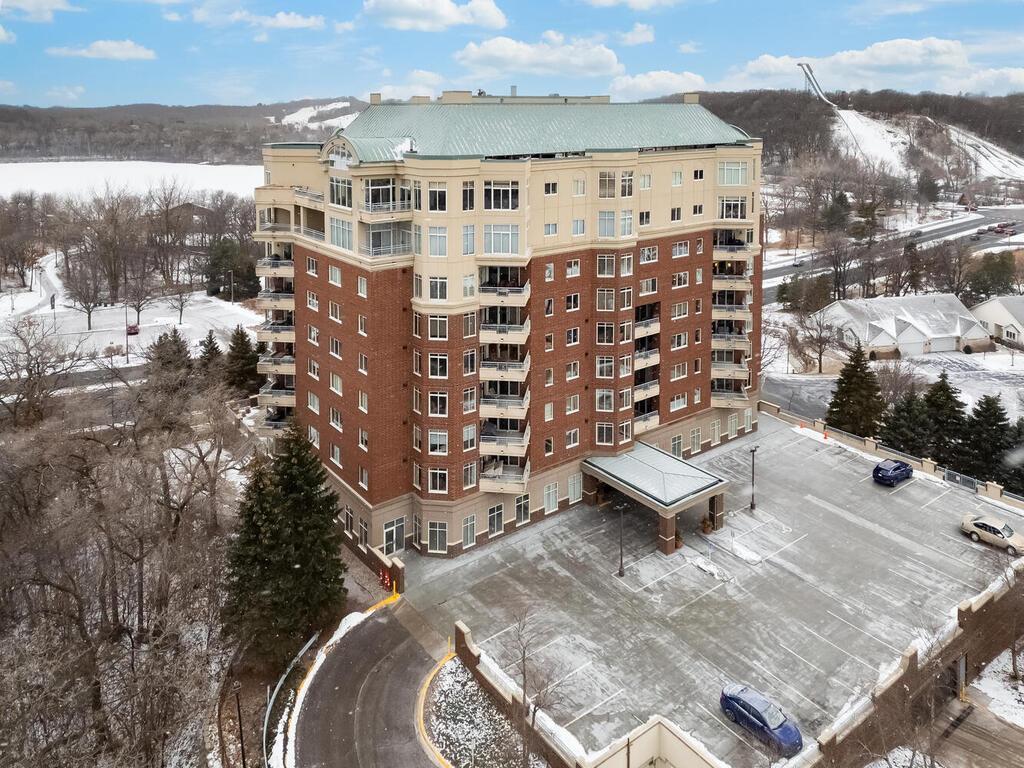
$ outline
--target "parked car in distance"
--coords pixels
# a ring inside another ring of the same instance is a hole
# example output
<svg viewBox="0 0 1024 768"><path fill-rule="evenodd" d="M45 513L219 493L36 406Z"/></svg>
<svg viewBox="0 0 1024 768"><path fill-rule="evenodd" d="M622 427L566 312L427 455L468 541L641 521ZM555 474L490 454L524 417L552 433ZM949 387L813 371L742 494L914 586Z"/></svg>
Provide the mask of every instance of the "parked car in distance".
<svg viewBox="0 0 1024 768"><path fill-rule="evenodd" d="M979 515L970 513L965 515L961 523L961 530L975 542L983 541L992 545L1006 549L1008 554L1012 557L1024 552L1024 535L1014 531L1006 522L992 515Z"/></svg>
<svg viewBox="0 0 1024 768"><path fill-rule="evenodd" d="M977 241L981 239L981 235L977 233L973 233L975 234L970 235L969 239L972 241Z"/></svg>
<svg viewBox="0 0 1024 768"><path fill-rule="evenodd" d="M884 460L876 465L873 471L872 476L875 482L892 487L894 487L901 481L911 478L913 473L912 467L906 462L899 460Z"/></svg>
<svg viewBox="0 0 1024 768"><path fill-rule="evenodd" d="M977 234L984 234L988 232L990 228L986 227L981 227L976 230Z"/></svg>
<svg viewBox="0 0 1024 768"><path fill-rule="evenodd" d="M779 707L765 695L748 686L739 684L729 684L723 688L720 698L720 706L728 719L749 731L784 757L789 758L799 753L803 746L801 734L797 726L789 720Z"/></svg>
<svg viewBox="0 0 1024 768"><path fill-rule="evenodd" d="M130 336L139 335L140 330L138 324L129 324L126 330L126 334Z"/></svg>
<svg viewBox="0 0 1024 768"><path fill-rule="evenodd" d="M909 239L910 238L915 238L919 237L923 235L923 233L920 229L916 229L912 231L908 234Z"/></svg>
<svg viewBox="0 0 1024 768"><path fill-rule="evenodd" d="M1016 229L1011 227L1005 230L1005 234L1009 236L1012 236L1017 234L1018 233Z"/></svg>

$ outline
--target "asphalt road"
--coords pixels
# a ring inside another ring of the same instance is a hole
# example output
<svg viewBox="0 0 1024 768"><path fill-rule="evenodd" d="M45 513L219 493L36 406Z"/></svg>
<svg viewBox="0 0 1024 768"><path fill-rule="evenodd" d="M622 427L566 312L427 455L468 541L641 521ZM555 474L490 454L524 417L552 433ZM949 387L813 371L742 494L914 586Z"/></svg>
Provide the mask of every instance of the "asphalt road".
<svg viewBox="0 0 1024 768"><path fill-rule="evenodd" d="M977 214L981 215L982 219L973 219L968 221L958 220L950 221L947 225L929 230L915 240L922 243L957 234L968 236L979 228L1011 219L1016 220L1021 218L1019 213L1005 210L978 210ZM764 270L763 277L765 281L797 275L809 275L823 272L822 267L816 264L813 253L802 257L801 266L786 265ZM972 252L997 246L1004 237L990 233L981 236L980 240L971 242ZM764 303L771 303L776 300L777 284L764 287ZM902 239L910 239L903 234ZM1018 220L1018 225L1024 224ZM1018 228L1024 232L1024 227Z"/></svg>
<svg viewBox="0 0 1024 768"><path fill-rule="evenodd" d="M822 376L802 374L780 374L772 373L765 376L760 392L761 398L778 405L790 412L809 420L824 418L837 377L826 375Z"/></svg>
<svg viewBox="0 0 1024 768"><path fill-rule="evenodd" d="M434 664L434 660L395 615L395 605L378 610L351 631L330 653L310 684L297 724L296 741L296 765L301 768L434 768L417 740L415 705L420 686Z"/></svg>

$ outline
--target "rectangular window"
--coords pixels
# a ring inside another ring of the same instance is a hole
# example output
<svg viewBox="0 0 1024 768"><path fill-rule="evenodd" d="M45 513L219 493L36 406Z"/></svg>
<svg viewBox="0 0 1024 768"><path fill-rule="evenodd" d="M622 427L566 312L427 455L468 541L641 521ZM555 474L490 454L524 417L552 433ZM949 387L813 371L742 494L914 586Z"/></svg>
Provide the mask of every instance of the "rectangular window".
<svg viewBox="0 0 1024 768"><path fill-rule="evenodd" d="M613 378L614 374L614 356L596 356L596 378Z"/></svg>
<svg viewBox="0 0 1024 768"><path fill-rule="evenodd" d="M570 381L579 378L580 372L580 364L577 359L566 364L566 381Z"/></svg>
<svg viewBox="0 0 1024 768"><path fill-rule="evenodd" d="M632 421L626 421L619 424L618 428L619 436L619 443L621 444L632 440Z"/></svg>
<svg viewBox="0 0 1024 768"><path fill-rule="evenodd" d="M633 370L633 361L632 354L627 354L619 357L619 376L629 376Z"/></svg>
<svg viewBox="0 0 1024 768"><path fill-rule="evenodd" d="M607 422L598 422L596 425L596 443L599 445L612 445L614 441L614 424Z"/></svg>
<svg viewBox="0 0 1024 768"><path fill-rule="evenodd" d="M463 357L463 375L467 376L475 374L477 369L476 360L477 351L474 349L464 350Z"/></svg>
<svg viewBox="0 0 1024 768"><path fill-rule="evenodd" d="M332 300L333 301L329 301L329 318L336 322L342 322L341 311L341 304Z"/></svg>
<svg viewBox="0 0 1024 768"><path fill-rule="evenodd" d="M365 451L369 451L368 450L369 435L367 430L360 428L358 431L358 444L360 448Z"/></svg>
<svg viewBox="0 0 1024 768"><path fill-rule="evenodd" d="M367 355L363 353L359 353L358 358L358 369L360 373L367 374L368 372L368 359Z"/></svg>
<svg viewBox="0 0 1024 768"><path fill-rule="evenodd" d="M586 195L586 180L583 178L577 178L573 180L573 196L577 197Z"/></svg>
<svg viewBox="0 0 1024 768"><path fill-rule="evenodd" d="M682 435L676 435L671 438L670 447L670 451L674 457L682 457L683 445L682 441L683 439Z"/></svg>
<svg viewBox="0 0 1024 768"><path fill-rule="evenodd" d="M620 304L619 309L629 309L633 307L632 298L632 287L626 287L621 289L620 290Z"/></svg>
<svg viewBox="0 0 1024 768"><path fill-rule="evenodd" d="M548 422L553 420L554 416L554 405L551 401L544 404L544 421Z"/></svg>
<svg viewBox="0 0 1024 768"><path fill-rule="evenodd" d="M475 182L471 181L464 181L462 188L462 207L464 211L469 211L474 209L475 201Z"/></svg>
<svg viewBox="0 0 1024 768"><path fill-rule="evenodd" d="M422 428L417 424L413 424L412 437L413 449L417 451L422 451Z"/></svg>
<svg viewBox="0 0 1024 768"><path fill-rule="evenodd" d="M670 411L674 412L686 408L686 393L681 393L673 396L670 400Z"/></svg>
<svg viewBox="0 0 1024 768"><path fill-rule="evenodd" d="M429 299L435 301L446 301L448 297L447 286L447 277L429 277Z"/></svg>
<svg viewBox="0 0 1024 768"><path fill-rule="evenodd" d="M693 172L693 180L700 181L704 179L704 169L695 169Z"/></svg>
<svg viewBox="0 0 1024 768"><path fill-rule="evenodd" d="M448 316L444 315L430 315L428 321L428 331L430 340L447 340L448 336Z"/></svg>
<svg viewBox="0 0 1024 768"><path fill-rule="evenodd" d="M307 372L311 377L315 379L319 379L319 364L316 360L312 358L307 358Z"/></svg>
<svg viewBox="0 0 1024 768"><path fill-rule="evenodd" d="M615 254L598 254L597 259L597 277L615 277Z"/></svg>
<svg viewBox="0 0 1024 768"><path fill-rule="evenodd" d="M704 240L702 236L701 238L697 238L696 243L696 254L699 255L703 254L704 248Z"/></svg>
<svg viewBox="0 0 1024 768"><path fill-rule="evenodd" d="M701 429L699 427L691 429L690 437L690 447L691 455L700 452L701 442Z"/></svg>
<svg viewBox="0 0 1024 768"><path fill-rule="evenodd" d="M649 173L639 174L638 180L639 190L649 190L651 187L652 176Z"/></svg>
<svg viewBox="0 0 1024 768"><path fill-rule="evenodd" d="M633 340L633 325L632 321L624 321L619 324L619 343L626 343Z"/></svg>
<svg viewBox="0 0 1024 768"><path fill-rule="evenodd" d="M670 380L672 381L676 381L686 377L687 375L687 363L685 362L674 363L671 369Z"/></svg>
<svg viewBox="0 0 1024 768"><path fill-rule="evenodd" d="M463 427L463 451L469 451L476 448L476 424L470 424Z"/></svg>
<svg viewBox="0 0 1024 768"><path fill-rule="evenodd" d="M314 276L318 276L318 262L316 258L312 257L307 257L306 261L306 265L307 273Z"/></svg>
<svg viewBox="0 0 1024 768"><path fill-rule="evenodd" d="M688 301L683 301L672 304L671 311L671 318L674 320L685 318L688 314Z"/></svg>
<svg viewBox="0 0 1024 768"><path fill-rule="evenodd" d="M615 236L615 211L598 211L598 237L609 238Z"/></svg>
<svg viewBox="0 0 1024 768"><path fill-rule="evenodd" d="M602 171L599 174L599 198L608 199L615 198L616 194L616 172Z"/></svg>
<svg viewBox="0 0 1024 768"><path fill-rule="evenodd" d="M331 336L330 343L330 354L334 357L341 359L342 355L342 344L340 340Z"/></svg>
<svg viewBox="0 0 1024 768"><path fill-rule="evenodd" d="M352 183L351 179L336 177L332 176L329 181L330 203L332 205L348 208L352 208Z"/></svg>
<svg viewBox="0 0 1024 768"><path fill-rule="evenodd" d="M719 197L719 219L738 219L743 220L747 218L747 197Z"/></svg>
<svg viewBox="0 0 1024 768"><path fill-rule="evenodd" d="M595 389L595 410L601 412L611 412L614 407L614 390L610 389L599 389Z"/></svg>
<svg viewBox="0 0 1024 768"><path fill-rule="evenodd" d="M688 345L688 332L684 331L679 333L673 334L671 338L671 349L675 350L687 347Z"/></svg>
<svg viewBox="0 0 1024 768"><path fill-rule="evenodd" d="M448 434L446 430L429 429L428 434L428 452L433 455L447 455L448 451Z"/></svg>
<svg viewBox="0 0 1024 768"><path fill-rule="evenodd" d="M358 391L358 407L363 413L368 412L368 394L364 391Z"/></svg>
<svg viewBox="0 0 1024 768"><path fill-rule="evenodd" d="M682 175L683 175L681 170L676 170L672 172L672 186L677 187L682 185Z"/></svg>
<svg viewBox="0 0 1024 768"><path fill-rule="evenodd" d="M470 298L476 295L476 279L474 274L463 275L463 298Z"/></svg>
<svg viewBox="0 0 1024 768"><path fill-rule="evenodd" d="M517 526L529 522L530 517L529 504L529 494L525 494L516 497L515 502L515 512Z"/></svg>
<svg viewBox="0 0 1024 768"><path fill-rule="evenodd" d="M362 276L357 278L357 295L364 298L368 297L368 282L366 277Z"/></svg>
<svg viewBox="0 0 1024 768"><path fill-rule="evenodd" d="M448 378L448 357L446 353L429 353L429 376L432 378Z"/></svg>
<svg viewBox="0 0 1024 768"><path fill-rule="evenodd" d="M446 202L447 186L444 182L428 182L428 210L431 211L443 212L447 210Z"/></svg>
<svg viewBox="0 0 1024 768"><path fill-rule="evenodd" d="M488 508L488 533L491 537L499 535L503 532L503 505L499 504Z"/></svg>
<svg viewBox="0 0 1024 768"><path fill-rule="evenodd" d="M432 493L447 493L448 489L448 478L446 469L438 468L428 468L428 491Z"/></svg>
<svg viewBox="0 0 1024 768"><path fill-rule="evenodd" d="M582 478L582 473L575 473L569 476L568 481L568 495L570 504L579 503L582 499L582 489L583 485Z"/></svg>
<svg viewBox="0 0 1024 768"><path fill-rule="evenodd" d="M308 425L307 432L308 439L311 444L316 448L320 448L320 438L318 429L312 425Z"/></svg>
<svg viewBox="0 0 1024 768"><path fill-rule="evenodd" d="M433 391L429 393L429 415L433 417L448 416L448 399L447 392L439 392Z"/></svg>
<svg viewBox="0 0 1024 768"><path fill-rule="evenodd" d="M467 549L475 544L475 515L469 515L463 519L462 530L462 541L463 549Z"/></svg>
<svg viewBox="0 0 1024 768"><path fill-rule="evenodd" d="M598 288L597 292L596 307L597 311L613 311L615 308L615 290L612 288Z"/></svg>
<svg viewBox="0 0 1024 768"><path fill-rule="evenodd" d="M566 312L578 311L580 308L580 297L579 293L566 294L565 301L565 308Z"/></svg>
<svg viewBox="0 0 1024 768"><path fill-rule="evenodd" d="M572 236L581 236L585 234L585 219L572 219Z"/></svg>
<svg viewBox="0 0 1024 768"><path fill-rule="evenodd" d="M544 187L544 192L545 196L556 195L557 193L557 182L545 182Z"/></svg>
<svg viewBox="0 0 1024 768"><path fill-rule="evenodd" d="M574 327L566 330L566 346L573 346L579 344L579 327Z"/></svg>
<svg viewBox="0 0 1024 768"><path fill-rule="evenodd" d="M312 344L318 346L319 332L318 327L311 325L307 325L307 340Z"/></svg>
<svg viewBox="0 0 1024 768"><path fill-rule="evenodd" d="M476 461L463 464L463 489L475 487L477 483L477 479L478 465Z"/></svg>
<svg viewBox="0 0 1024 768"><path fill-rule="evenodd" d="M319 396L310 390L307 394L307 407L313 412L318 414L320 410L320 403Z"/></svg>
<svg viewBox="0 0 1024 768"><path fill-rule="evenodd" d="M353 226L351 221L330 217L330 241L332 245L351 251L353 248Z"/></svg>
<svg viewBox="0 0 1024 768"><path fill-rule="evenodd" d="M640 288L639 293L641 296L653 294L657 292L657 278L647 278L640 281Z"/></svg>
<svg viewBox="0 0 1024 768"><path fill-rule="evenodd" d="M484 181L484 210L518 210L519 196L519 183L515 181Z"/></svg>
<svg viewBox="0 0 1024 768"><path fill-rule="evenodd" d="M650 211L639 211L638 226L642 227L650 225Z"/></svg>
<svg viewBox="0 0 1024 768"><path fill-rule="evenodd" d="M343 432L343 423L340 410L332 406L329 411L329 422L331 426L339 432Z"/></svg>
<svg viewBox="0 0 1024 768"><path fill-rule="evenodd" d="M342 273L340 267L332 264L333 265L329 265L329 271L328 280L332 285L339 286L342 284Z"/></svg>
<svg viewBox="0 0 1024 768"><path fill-rule="evenodd" d="M476 397L477 391L475 387L463 389L463 413L470 413L476 411Z"/></svg>
<svg viewBox="0 0 1024 768"><path fill-rule="evenodd" d="M681 271L679 272L673 273L671 285L673 289L682 288L689 286L689 273L686 271Z"/></svg>
<svg viewBox="0 0 1024 768"><path fill-rule="evenodd" d="M428 521L428 552L433 553L445 553L447 550L447 522ZM446 491L447 486L447 479L445 475L444 482ZM436 471L440 472L444 470L433 470L432 468L431 473ZM433 475L431 475L431 480L433 483Z"/></svg>
<svg viewBox="0 0 1024 768"><path fill-rule="evenodd" d="M558 483L557 482L544 485L544 505L545 513L552 513L558 510Z"/></svg>
<svg viewBox="0 0 1024 768"><path fill-rule="evenodd" d="M570 449L579 446L579 428L572 428L574 429L567 430L565 434L565 445L566 449Z"/></svg>
<svg viewBox="0 0 1024 768"><path fill-rule="evenodd" d="M692 216L697 217L703 216L703 204L694 204L692 208Z"/></svg>
<svg viewBox="0 0 1024 768"><path fill-rule="evenodd" d="M621 210L620 217L620 236L626 237L633 235L633 213L631 209Z"/></svg>
<svg viewBox="0 0 1024 768"><path fill-rule="evenodd" d="M544 223L544 236L548 237L557 236L557 223Z"/></svg>
<svg viewBox="0 0 1024 768"><path fill-rule="evenodd" d="M330 372L330 390L339 395L343 394L342 387L342 378L337 372Z"/></svg>
<svg viewBox="0 0 1024 768"><path fill-rule="evenodd" d="M469 338L476 335L476 322L477 318L475 313L465 313L463 316L463 338Z"/></svg>
<svg viewBox="0 0 1024 768"><path fill-rule="evenodd" d="M678 258L689 256L689 241L682 241L673 244L672 249L672 258Z"/></svg>
<svg viewBox="0 0 1024 768"><path fill-rule="evenodd" d="M519 224L484 224L484 254L501 254L514 255L519 253Z"/></svg>
<svg viewBox="0 0 1024 768"><path fill-rule="evenodd" d="M318 299L318 295L313 291L307 290L306 294L307 308L308 308L314 311L318 311L319 303Z"/></svg>
<svg viewBox="0 0 1024 768"><path fill-rule="evenodd" d="M432 226L428 228L429 248L429 255L433 257L442 257L447 256L447 228Z"/></svg>
<svg viewBox="0 0 1024 768"><path fill-rule="evenodd" d="M633 275L633 258L632 254L624 254L620 256L620 276L625 277Z"/></svg>
<svg viewBox="0 0 1024 768"><path fill-rule="evenodd" d="M676 206L670 209L670 221L676 222L681 220L681 207Z"/></svg>
<svg viewBox="0 0 1024 768"><path fill-rule="evenodd" d="M640 264L647 264L657 262L658 258L658 246L648 246L640 249Z"/></svg>
<svg viewBox="0 0 1024 768"><path fill-rule="evenodd" d="M747 163L743 161L720 161L718 164L718 184L721 186L738 186L747 184Z"/></svg>
<svg viewBox="0 0 1024 768"><path fill-rule="evenodd" d="M342 466L341 451L340 446L331 442L330 449L330 458L332 462L336 465L340 467Z"/></svg>
<svg viewBox="0 0 1024 768"><path fill-rule="evenodd" d="M472 255L475 251L475 226L471 224L467 225L464 225L462 231L462 251L463 255Z"/></svg>
<svg viewBox="0 0 1024 768"><path fill-rule="evenodd" d="M579 259L572 259L566 262L566 278L572 278L580 276L581 272L581 263Z"/></svg>
<svg viewBox="0 0 1024 768"><path fill-rule="evenodd" d="M620 196L625 198L633 196L633 171L624 171L621 173Z"/></svg>

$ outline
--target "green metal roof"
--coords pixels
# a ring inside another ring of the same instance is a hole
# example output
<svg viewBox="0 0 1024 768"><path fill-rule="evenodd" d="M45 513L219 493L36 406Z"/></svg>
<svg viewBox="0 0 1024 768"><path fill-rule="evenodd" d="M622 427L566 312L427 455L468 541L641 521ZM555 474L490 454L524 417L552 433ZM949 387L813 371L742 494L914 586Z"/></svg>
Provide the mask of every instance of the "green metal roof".
<svg viewBox="0 0 1024 768"><path fill-rule="evenodd" d="M338 134L349 140L360 162L395 161L411 148L422 157L493 157L623 150L662 147L690 147L741 143L749 140L748 135L718 118L699 104L642 103L538 104L451 104L372 104Z"/></svg>

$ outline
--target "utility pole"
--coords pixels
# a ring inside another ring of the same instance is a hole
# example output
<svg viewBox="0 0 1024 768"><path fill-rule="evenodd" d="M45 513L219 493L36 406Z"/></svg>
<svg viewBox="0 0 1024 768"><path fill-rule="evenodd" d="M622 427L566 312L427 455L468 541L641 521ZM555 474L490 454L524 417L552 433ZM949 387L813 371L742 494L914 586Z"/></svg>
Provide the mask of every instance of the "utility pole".
<svg viewBox="0 0 1024 768"><path fill-rule="evenodd" d="M238 728L238 734L239 738L242 768L246 768L246 759L244 741L244 731L240 703L240 699L241 683L236 679L232 684L231 689L235 696Z"/></svg>
<svg viewBox="0 0 1024 768"><path fill-rule="evenodd" d="M754 485L755 481L755 457L758 447L756 445L750 448L751 464L751 491L750 510L752 513L755 509Z"/></svg>
<svg viewBox="0 0 1024 768"><path fill-rule="evenodd" d="M229 270L230 282L230 303L234 304L234 279L233 270Z"/></svg>
<svg viewBox="0 0 1024 768"><path fill-rule="evenodd" d="M624 515L625 503L619 503L620 521L619 531L620 535L620 560L618 572L618 577L624 577L624 541L623 537Z"/></svg>

